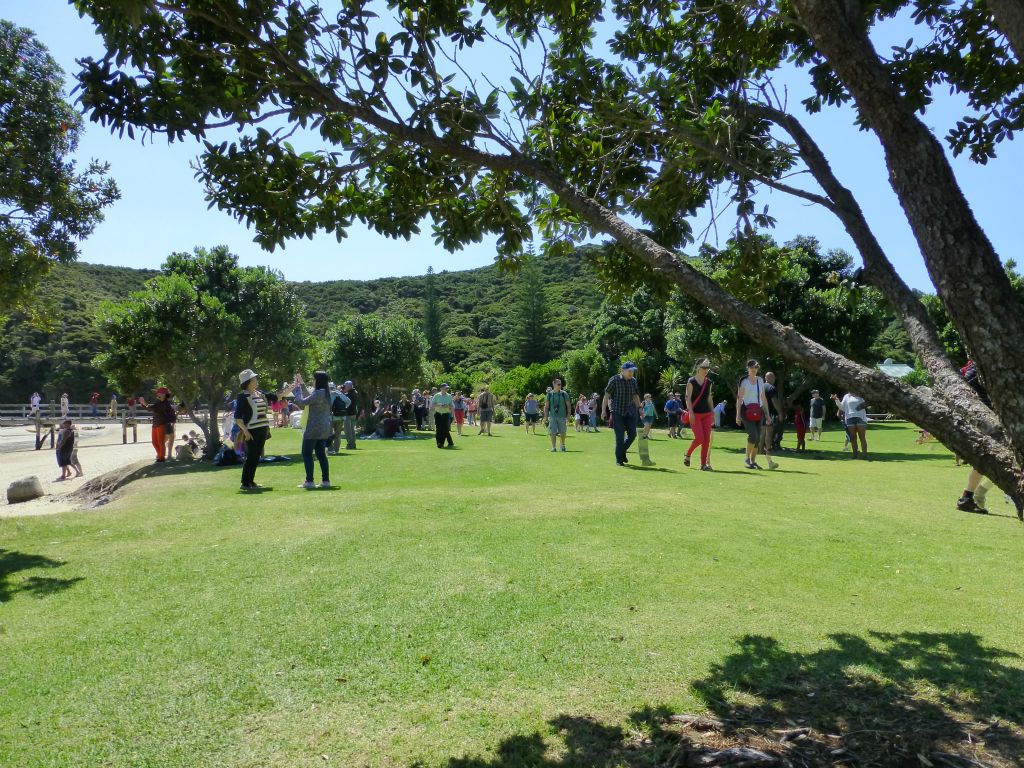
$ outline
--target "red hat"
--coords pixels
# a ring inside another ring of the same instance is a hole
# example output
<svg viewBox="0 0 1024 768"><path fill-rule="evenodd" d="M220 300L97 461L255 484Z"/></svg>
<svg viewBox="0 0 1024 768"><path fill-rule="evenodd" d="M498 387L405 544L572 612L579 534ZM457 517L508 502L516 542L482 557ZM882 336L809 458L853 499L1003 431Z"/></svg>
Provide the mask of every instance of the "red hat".
<svg viewBox="0 0 1024 768"><path fill-rule="evenodd" d="M156 390L156 394L159 395L169 395L169 390L165 387L161 387Z"/></svg>

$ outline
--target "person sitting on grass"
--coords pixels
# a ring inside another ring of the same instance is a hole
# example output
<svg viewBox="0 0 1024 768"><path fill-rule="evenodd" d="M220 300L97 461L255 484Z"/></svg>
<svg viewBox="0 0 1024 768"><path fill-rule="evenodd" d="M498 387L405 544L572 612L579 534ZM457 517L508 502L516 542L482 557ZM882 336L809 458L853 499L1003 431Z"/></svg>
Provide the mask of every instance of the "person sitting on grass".
<svg viewBox="0 0 1024 768"><path fill-rule="evenodd" d="M391 439L404 434L401 420L394 415L394 412L389 410L384 413L382 419L375 432L378 437L382 439Z"/></svg>

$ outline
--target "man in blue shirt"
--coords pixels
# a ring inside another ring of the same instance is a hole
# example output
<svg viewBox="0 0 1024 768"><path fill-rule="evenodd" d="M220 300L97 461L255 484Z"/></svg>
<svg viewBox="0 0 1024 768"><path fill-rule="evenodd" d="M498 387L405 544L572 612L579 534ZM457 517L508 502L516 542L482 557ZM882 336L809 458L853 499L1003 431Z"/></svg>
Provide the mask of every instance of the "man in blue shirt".
<svg viewBox="0 0 1024 768"><path fill-rule="evenodd" d="M679 429L679 418L682 405L674 393L669 393L669 397L664 406L663 410L667 417L668 425L668 436L671 438L677 438Z"/></svg>
<svg viewBox="0 0 1024 768"><path fill-rule="evenodd" d="M619 373L609 379L602 402L602 415L605 419L611 412L615 437L615 448L616 464L622 466L628 463L627 451L636 438L638 415L641 404L636 381L634 377L637 366L629 360L622 364Z"/></svg>

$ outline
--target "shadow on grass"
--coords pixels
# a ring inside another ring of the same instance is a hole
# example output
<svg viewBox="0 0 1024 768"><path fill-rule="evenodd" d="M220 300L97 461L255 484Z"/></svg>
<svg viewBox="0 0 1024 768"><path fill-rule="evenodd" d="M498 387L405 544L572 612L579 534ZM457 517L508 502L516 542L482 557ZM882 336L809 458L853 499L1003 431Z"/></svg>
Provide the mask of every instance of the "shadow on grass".
<svg viewBox="0 0 1024 768"><path fill-rule="evenodd" d="M20 552L0 549L0 603L9 602L17 593L25 593L35 597L44 597L64 590L83 580L81 576L67 579L35 576L18 578L14 575L22 571L43 568L60 568L64 563L44 556L27 554Z"/></svg>
<svg viewBox="0 0 1024 768"><path fill-rule="evenodd" d="M938 766L952 768L1019 766L1024 755L1024 671L1006 662L1019 663L1017 654L985 646L978 636L968 633L869 633L865 638L848 634L831 635L829 647L805 653L785 650L775 638L749 635L738 640L738 650L712 666L708 676L691 684L694 692L705 702L710 714L682 716L663 706L640 709L620 723L603 723L588 717L564 715L549 720L549 729L504 738L489 756L450 759L448 768L557 768L687 766Z"/></svg>

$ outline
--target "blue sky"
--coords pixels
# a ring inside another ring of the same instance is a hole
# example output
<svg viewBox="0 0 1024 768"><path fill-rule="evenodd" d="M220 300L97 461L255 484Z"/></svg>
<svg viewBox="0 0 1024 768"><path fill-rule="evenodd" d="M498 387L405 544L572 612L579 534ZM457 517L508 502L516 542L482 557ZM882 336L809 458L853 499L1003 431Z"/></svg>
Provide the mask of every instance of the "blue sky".
<svg viewBox="0 0 1024 768"><path fill-rule="evenodd" d="M78 152L83 161L93 157L107 161L124 197L106 213L106 220L80 248L84 262L157 268L169 252L226 243L246 265L266 264L293 280L367 279L384 276L422 274L430 264L438 271L468 269L493 262L493 242L478 243L452 254L435 245L429 231L410 241L388 239L371 231L354 228L340 245L331 235L293 242L271 254L252 242L252 233L226 213L209 209L189 164L199 152L196 143L168 144L158 136L151 144L119 138L89 122ZM828 110L820 115L806 116L806 124L830 158L835 172L859 199L871 225L901 275L913 288L932 290L924 265L899 205L888 184L880 147L873 135L853 128L850 110ZM953 160L954 168L979 219L1003 259L1017 258L1017 221L1021 214L1018 177L1024 167L1024 150L1019 142L1001 146L999 159L979 167L962 158ZM69 75L77 71L76 57L102 54L101 44L90 26L63 0L0 0L0 16L33 30ZM778 224L774 234L780 241L802 234L817 236L825 246L853 250L851 242L834 217L823 210L778 193L763 196ZM924 119L941 136L961 114L959 100L940 97ZM777 82L788 89L792 110L807 91L806 78L799 70L784 72ZM915 32L906 22L895 22L876 36L876 43L905 40ZM720 243L728 236L729 221L723 219L719 228Z"/></svg>

